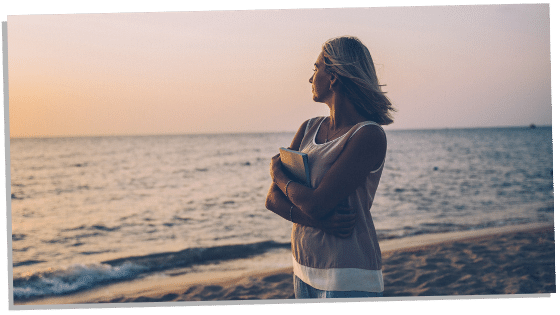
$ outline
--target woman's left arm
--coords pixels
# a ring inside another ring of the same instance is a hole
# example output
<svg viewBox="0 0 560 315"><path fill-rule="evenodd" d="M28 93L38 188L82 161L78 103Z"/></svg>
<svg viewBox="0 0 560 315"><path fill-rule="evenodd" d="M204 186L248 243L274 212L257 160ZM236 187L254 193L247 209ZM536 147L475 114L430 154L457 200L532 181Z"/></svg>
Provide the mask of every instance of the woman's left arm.
<svg viewBox="0 0 560 315"><path fill-rule="evenodd" d="M381 166L385 157L387 144L384 132L378 127L374 125L366 125L358 130L347 143L341 154L322 179L318 187L310 188L291 180L288 174L284 171L279 155L273 157L270 170L273 181L284 193L292 203L308 216L314 219L319 220L329 215L340 202L354 191L363 183L370 172Z"/></svg>

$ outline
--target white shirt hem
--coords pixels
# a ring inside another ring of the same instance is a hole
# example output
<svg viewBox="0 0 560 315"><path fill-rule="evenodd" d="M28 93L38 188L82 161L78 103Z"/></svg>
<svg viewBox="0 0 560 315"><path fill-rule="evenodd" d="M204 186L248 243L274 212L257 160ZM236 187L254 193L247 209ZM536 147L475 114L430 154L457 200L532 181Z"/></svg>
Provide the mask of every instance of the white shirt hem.
<svg viewBox="0 0 560 315"><path fill-rule="evenodd" d="M311 286L317 289L327 291L354 291L377 292L383 292L384 288L383 278L381 270L369 270L354 268L338 268L322 269L305 266L298 263L292 255L294 274L300 279Z"/></svg>

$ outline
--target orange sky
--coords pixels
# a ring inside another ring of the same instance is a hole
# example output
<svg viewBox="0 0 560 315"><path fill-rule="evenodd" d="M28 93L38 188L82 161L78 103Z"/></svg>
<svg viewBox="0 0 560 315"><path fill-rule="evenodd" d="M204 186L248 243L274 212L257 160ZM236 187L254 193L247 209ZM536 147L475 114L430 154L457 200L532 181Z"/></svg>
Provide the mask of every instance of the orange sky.
<svg viewBox="0 0 560 315"><path fill-rule="evenodd" d="M309 78L322 43L329 38L340 35L356 35L370 48L381 81L398 111L391 129L503 126L552 123L549 13L547 4L490 6L388 7L378 8L131 13L39 15L10 15L8 20L9 121L11 137L24 137L235 132L294 131L305 120L314 116L328 114L326 105L312 102Z"/></svg>

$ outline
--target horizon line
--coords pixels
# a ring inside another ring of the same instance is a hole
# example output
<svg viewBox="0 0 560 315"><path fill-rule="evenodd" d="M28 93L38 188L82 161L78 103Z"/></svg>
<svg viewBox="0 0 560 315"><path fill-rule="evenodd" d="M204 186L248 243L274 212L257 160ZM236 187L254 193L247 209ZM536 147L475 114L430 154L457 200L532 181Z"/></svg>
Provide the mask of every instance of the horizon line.
<svg viewBox="0 0 560 315"><path fill-rule="evenodd" d="M233 131L211 132L177 133L141 134L118 134L68 135L56 135L34 136L24 136L6 137L6 140L10 139L35 139L80 138L118 137L146 137L169 136L200 136L223 135L245 135L290 133L293 134L298 130L293 131L241 131L237 132ZM384 131L390 132L397 131L426 131L449 130L482 129L511 128L526 128L530 129L534 126L536 128L550 128L554 125L549 125L545 124L541 125L533 124L527 125L516 125L494 126L466 127L439 127L417 128L407 128L389 129Z"/></svg>

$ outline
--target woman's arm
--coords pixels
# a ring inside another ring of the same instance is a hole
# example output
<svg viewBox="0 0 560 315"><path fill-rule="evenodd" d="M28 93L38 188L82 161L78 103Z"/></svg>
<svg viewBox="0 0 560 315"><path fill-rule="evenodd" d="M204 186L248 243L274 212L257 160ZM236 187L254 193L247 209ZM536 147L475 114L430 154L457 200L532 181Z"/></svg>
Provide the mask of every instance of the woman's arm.
<svg viewBox="0 0 560 315"><path fill-rule="evenodd" d="M279 155L273 157L271 165L271 175L273 181L295 206L312 219L319 220L332 213L337 204L353 192L363 183L370 172L381 166L385 157L386 149L386 140L384 132L378 126L367 125L358 130L346 145L340 156L322 179L318 187L314 188L307 187L291 180L288 174L284 170Z"/></svg>
<svg viewBox="0 0 560 315"><path fill-rule="evenodd" d="M292 222L307 226L318 227L317 222L308 217L292 204L274 183L272 183L267 196L266 204L266 208L280 216L285 219Z"/></svg>
<svg viewBox="0 0 560 315"><path fill-rule="evenodd" d="M266 204L266 208L277 214L287 220L298 224L318 228L329 234L331 234L343 238L349 237L351 235L355 225L356 217L355 213L344 214L336 213L321 220L316 220L309 217L291 203L277 185L272 183L267 196Z"/></svg>

